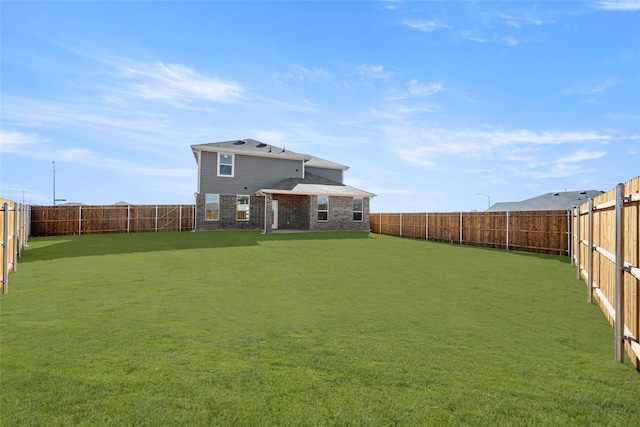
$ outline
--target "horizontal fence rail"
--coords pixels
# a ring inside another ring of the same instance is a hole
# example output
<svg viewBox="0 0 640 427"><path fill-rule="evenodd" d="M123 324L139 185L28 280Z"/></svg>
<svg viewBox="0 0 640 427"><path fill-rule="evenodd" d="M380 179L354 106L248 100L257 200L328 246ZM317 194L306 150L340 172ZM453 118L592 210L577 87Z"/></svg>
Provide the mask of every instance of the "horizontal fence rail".
<svg viewBox="0 0 640 427"><path fill-rule="evenodd" d="M577 278L585 280L587 287L587 301L591 302L594 297L615 330L615 360L623 363L625 350L635 367L640 370L640 190L640 176L601 195L574 209L573 216L572 261L577 268Z"/></svg>
<svg viewBox="0 0 640 427"><path fill-rule="evenodd" d="M421 239L483 247L561 255L569 255L570 243L570 211L556 211L496 212L421 213L371 213L370 218L371 232L393 236Z"/></svg>
<svg viewBox="0 0 640 427"><path fill-rule="evenodd" d="M0 283L3 294L8 294L9 282L8 277L10 272L17 270L17 261L19 260L24 249L27 244L30 233L29 229L30 225L29 217L30 209L28 206L4 199L0 199Z"/></svg>
<svg viewBox="0 0 640 427"><path fill-rule="evenodd" d="M83 234L128 233L141 232L190 231L194 229L195 205L116 205L94 206L61 206L31 206L31 236L49 236Z"/></svg>

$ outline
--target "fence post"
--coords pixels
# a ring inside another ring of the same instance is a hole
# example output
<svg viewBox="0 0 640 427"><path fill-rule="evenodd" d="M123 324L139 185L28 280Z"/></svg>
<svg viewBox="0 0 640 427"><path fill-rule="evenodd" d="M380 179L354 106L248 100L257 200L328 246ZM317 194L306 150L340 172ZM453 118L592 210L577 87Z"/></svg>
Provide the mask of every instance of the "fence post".
<svg viewBox="0 0 640 427"><path fill-rule="evenodd" d="M616 199L615 202L615 360L618 362L624 362L624 346L625 342L624 331L624 253L624 244L623 215L624 205L624 197L623 192L624 188L624 184L617 184L615 194Z"/></svg>
<svg viewBox="0 0 640 427"><path fill-rule="evenodd" d="M380 219L379 226L379 234L382 234L382 213L379 214Z"/></svg>
<svg viewBox="0 0 640 427"><path fill-rule="evenodd" d="M131 232L130 231L130 205L127 205L127 233Z"/></svg>
<svg viewBox="0 0 640 427"><path fill-rule="evenodd" d="M581 266L580 253L580 242L581 238L580 221L580 206L574 207L575 215L576 219L575 242L574 250L577 269L576 270L576 277L579 281L580 277L580 270Z"/></svg>
<svg viewBox="0 0 640 427"><path fill-rule="evenodd" d="M570 257L571 265L573 265L573 261L572 240L572 231L573 227L572 218L572 210L567 210L567 244L568 245L567 254Z"/></svg>
<svg viewBox="0 0 640 427"><path fill-rule="evenodd" d="M403 219L403 215L404 214L400 213L400 222L399 233L399 237L402 237L402 233Z"/></svg>
<svg viewBox="0 0 640 427"><path fill-rule="evenodd" d="M587 283L588 292L587 297L587 302L591 304L593 297L593 247L594 249L593 240L593 199L589 197L588 204L588 259L587 276L588 274Z"/></svg>
<svg viewBox="0 0 640 427"><path fill-rule="evenodd" d="M459 233L460 245L464 244L463 243L463 214L464 213L460 212L459 219Z"/></svg>
<svg viewBox="0 0 640 427"><path fill-rule="evenodd" d="M158 232L158 205L156 205L155 208L155 232Z"/></svg>
<svg viewBox="0 0 640 427"><path fill-rule="evenodd" d="M510 218L509 211L506 211L506 249L508 252L509 248L509 222Z"/></svg>
<svg viewBox="0 0 640 427"><path fill-rule="evenodd" d="M9 206L6 201L4 204L4 218L3 225L4 229L2 246L3 244L3 258L2 262L3 282L3 294L8 294L8 270L9 250L8 246L9 224Z"/></svg>
<svg viewBox="0 0 640 427"><path fill-rule="evenodd" d="M82 207L80 204L79 209L79 221L78 226L79 226L78 230L79 232L79 236L82 232Z"/></svg>
<svg viewBox="0 0 640 427"><path fill-rule="evenodd" d="M19 220L17 203L15 203L13 208L14 212L13 229L13 240L14 254L12 262L12 271L17 271L17 259L19 247Z"/></svg>
<svg viewBox="0 0 640 427"><path fill-rule="evenodd" d="M179 205L179 218L178 231L181 231L182 213L182 205Z"/></svg>
<svg viewBox="0 0 640 427"><path fill-rule="evenodd" d="M429 216L428 213L429 212L425 213L425 220L426 224L425 231L425 240L428 240L428 228L429 230L428 224L428 220Z"/></svg>

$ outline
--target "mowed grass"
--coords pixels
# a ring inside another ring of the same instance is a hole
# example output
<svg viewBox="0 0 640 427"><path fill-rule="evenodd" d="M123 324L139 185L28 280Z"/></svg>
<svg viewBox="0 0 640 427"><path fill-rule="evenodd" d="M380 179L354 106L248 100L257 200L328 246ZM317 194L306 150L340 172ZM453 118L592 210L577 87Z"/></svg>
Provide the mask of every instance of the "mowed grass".
<svg viewBox="0 0 640 427"><path fill-rule="evenodd" d="M8 426L54 426L339 425L344 426L435 425L572 425L633 426L640 420L640 374L628 363L615 363L613 332L597 305L587 304L584 284L577 280L567 258L474 248L359 233L305 233L265 235L249 232L122 234L31 239L16 272L10 275L10 294L1 296L0 424Z"/></svg>

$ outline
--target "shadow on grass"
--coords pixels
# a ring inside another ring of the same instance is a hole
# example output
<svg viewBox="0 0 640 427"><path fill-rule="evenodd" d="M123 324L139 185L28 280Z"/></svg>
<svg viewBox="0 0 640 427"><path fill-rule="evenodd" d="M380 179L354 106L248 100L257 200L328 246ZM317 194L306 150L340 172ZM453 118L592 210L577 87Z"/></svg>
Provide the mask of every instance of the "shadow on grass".
<svg viewBox="0 0 640 427"><path fill-rule="evenodd" d="M25 250L20 262L24 263L38 261L44 261L64 258L161 251L170 250L193 249L206 249L251 246L257 245L261 242L307 240L305 241L360 239L369 239L369 232L306 232L263 234L259 231L250 230L244 231L177 232L79 235L32 238L29 242L29 248Z"/></svg>

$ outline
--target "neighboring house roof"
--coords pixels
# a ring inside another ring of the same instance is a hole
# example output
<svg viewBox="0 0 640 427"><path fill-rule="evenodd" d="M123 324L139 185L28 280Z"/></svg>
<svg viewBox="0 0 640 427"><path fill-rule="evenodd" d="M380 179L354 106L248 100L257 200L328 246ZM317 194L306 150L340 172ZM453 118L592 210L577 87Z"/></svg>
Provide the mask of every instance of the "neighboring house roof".
<svg viewBox="0 0 640 427"><path fill-rule="evenodd" d="M245 139L241 140L236 140L213 143L190 145L197 162L198 151L224 152L224 153L249 155L263 157L291 159L304 161L306 166L333 169L347 170L350 167L344 165L306 154L302 154L287 150L283 147L278 147L252 139Z"/></svg>
<svg viewBox="0 0 640 427"><path fill-rule="evenodd" d="M590 198L593 198L603 193L602 191L594 190L576 191L549 193L519 202L504 202L496 203L486 210L486 212L515 211L530 211L553 210L568 210L585 202Z"/></svg>
<svg viewBox="0 0 640 427"><path fill-rule="evenodd" d="M269 188L259 190L256 194L283 194L306 195L337 196L362 197L375 197L375 194L371 193L330 180L305 171L305 178L289 178L282 181Z"/></svg>

